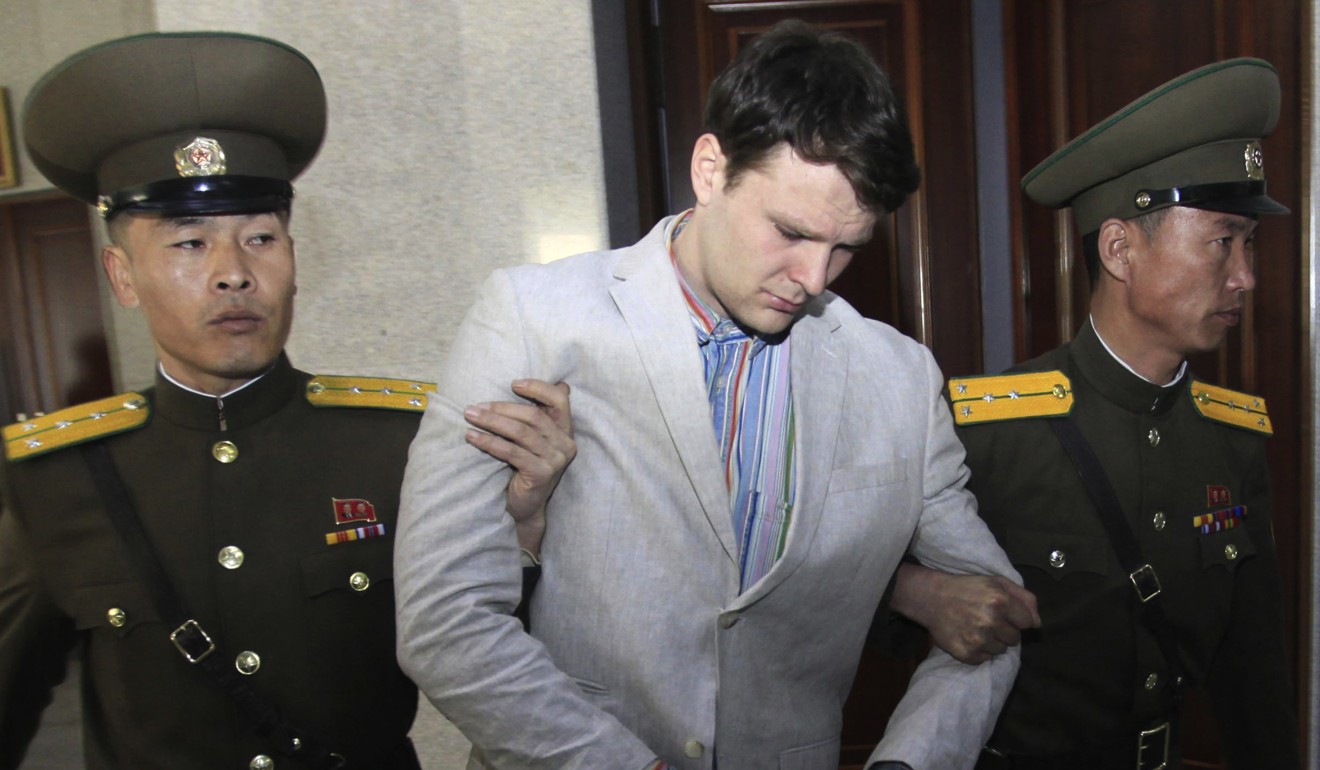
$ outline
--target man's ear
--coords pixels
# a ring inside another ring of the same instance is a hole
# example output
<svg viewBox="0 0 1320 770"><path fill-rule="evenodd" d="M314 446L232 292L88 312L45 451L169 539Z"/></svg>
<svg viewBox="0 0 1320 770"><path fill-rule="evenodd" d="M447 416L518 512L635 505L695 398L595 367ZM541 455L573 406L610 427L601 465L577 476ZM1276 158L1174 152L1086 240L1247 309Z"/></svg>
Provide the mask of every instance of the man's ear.
<svg viewBox="0 0 1320 770"><path fill-rule="evenodd" d="M1131 265L1130 260L1137 245L1134 231L1141 225L1116 218L1110 218L1102 223L1098 232L1097 245L1099 260L1103 271L1119 282L1126 283L1129 278Z"/></svg>
<svg viewBox="0 0 1320 770"><path fill-rule="evenodd" d="M134 286L130 259L127 253L122 247L115 245L106 245L101 252L101 259L103 268L111 288L119 304L124 307L136 307L139 303Z"/></svg>
<svg viewBox="0 0 1320 770"><path fill-rule="evenodd" d="M718 139L712 134L707 133L700 136L696 141L692 155L690 173L694 193L698 205L706 205L710 202L712 195L723 187L724 182L723 173L725 165L725 158Z"/></svg>

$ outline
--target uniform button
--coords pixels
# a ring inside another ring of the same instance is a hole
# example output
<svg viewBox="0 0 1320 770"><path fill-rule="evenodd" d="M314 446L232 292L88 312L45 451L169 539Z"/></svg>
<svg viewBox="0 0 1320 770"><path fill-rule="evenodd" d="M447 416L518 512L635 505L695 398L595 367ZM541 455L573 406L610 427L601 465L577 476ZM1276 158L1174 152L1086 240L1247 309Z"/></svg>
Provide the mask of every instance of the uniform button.
<svg viewBox="0 0 1320 770"><path fill-rule="evenodd" d="M1167 518L1164 512L1161 511L1154 514L1152 522L1156 531L1162 531L1165 529L1167 522Z"/></svg>
<svg viewBox="0 0 1320 770"><path fill-rule="evenodd" d="M704 752L704 745L700 742L694 739L689 739L684 746L685 755L690 758L698 758L702 756Z"/></svg>
<svg viewBox="0 0 1320 770"><path fill-rule="evenodd" d="M1145 681L1144 686L1147 691L1153 691L1159 685L1159 677L1157 673L1150 673Z"/></svg>
<svg viewBox="0 0 1320 770"><path fill-rule="evenodd" d="M238 449L234 443L229 441L221 441L214 444L211 451L213 458L223 464L228 464L234 462L237 458L239 454Z"/></svg>
<svg viewBox="0 0 1320 770"><path fill-rule="evenodd" d="M1153 428L1148 433L1147 438L1151 446L1155 447L1159 445L1161 439L1159 431Z"/></svg>
<svg viewBox="0 0 1320 770"><path fill-rule="evenodd" d="M233 570L239 568L244 562L245 556L242 550L235 546L226 546L219 551L217 559L220 564L227 569Z"/></svg>
<svg viewBox="0 0 1320 770"><path fill-rule="evenodd" d="M122 628L126 623L126 614L124 610L120 608L115 607L109 609L106 614L108 623L115 628Z"/></svg>
<svg viewBox="0 0 1320 770"><path fill-rule="evenodd" d="M245 675L251 675L257 672L261 665L261 661L260 657L257 653L250 651L242 651L236 657L235 662L235 666L239 673Z"/></svg>
<svg viewBox="0 0 1320 770"><path fill-rule="evenodd" d="M1049 562L1052 568L1061 568L1066 565L1067 557L1065 552L1060 550L1053 550L1049 556Z"/></svg>
<svg viewBox="0 0 1320 770"><path fill-rule="evenodd" d="M720 616L719 620L719 624L722 629L728 629L734 626L738 621L740 617L738 613L734 612L729 612Z"/></svg>
<svg viewBox="0 0 1320 770"><path fill-rule="evenodd" d="M274 760L270 757L266 755L257 755L250 761L249 766L250 770L272 770L275 766Z"/></svg>
<svg viewBox="0 0 1320 770"><path fill-rule="evenodd" d="M349 581L350 586L354 591L361 592L367 590L371 582L369 576L362 572L355 572L350 576Z"/></svg>
<svg viewBox="0 0 1320 770"><path fill-rule="evenodd" d="M1238 555L1238 548L1233 543L1225 545L1224 552L1226 559L1230 560L1235 560Z"/></svg>

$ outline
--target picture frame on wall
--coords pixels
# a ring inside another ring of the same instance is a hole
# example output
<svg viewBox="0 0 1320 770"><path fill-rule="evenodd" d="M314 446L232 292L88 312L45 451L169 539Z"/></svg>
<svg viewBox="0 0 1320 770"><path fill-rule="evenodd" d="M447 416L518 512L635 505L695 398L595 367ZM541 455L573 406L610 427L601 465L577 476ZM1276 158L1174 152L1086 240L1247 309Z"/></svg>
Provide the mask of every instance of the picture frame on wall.
<svg viewBox="0 0 1320 770"><path fill-rule="evenodd" d="M8 93L8 89L0 86L0 189L15 187L19 184L19 176L15 158L13 139L13 133L11 129Z"/></svg>

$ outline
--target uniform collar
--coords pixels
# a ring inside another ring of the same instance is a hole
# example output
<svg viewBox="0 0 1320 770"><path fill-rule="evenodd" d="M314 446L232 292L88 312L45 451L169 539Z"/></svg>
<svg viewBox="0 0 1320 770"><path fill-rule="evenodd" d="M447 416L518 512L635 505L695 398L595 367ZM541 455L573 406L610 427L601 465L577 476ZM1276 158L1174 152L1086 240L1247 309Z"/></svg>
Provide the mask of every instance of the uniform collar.
<svg viewBox="0 0 1320 770"><path fill-rule="evenodd" d="M1169 409L1186 386L1186 366L1182 368L1173 382L1163 386L1152 383L1137 375L1111 353L1096 333L1092 324L1088 318L1069 347L1070 355L1080 372L1100 393L1104 398L1133 413L1163 413Z"/></svg>
<svg viewBox="0 0 1320 770"><path fill-rule="evenodd" d="M283 407L297 393L298 373L292 367L286 355L282 352L271 370L256 380L222 397L211 396L195 392L176 384L158 369L153 399L153 415L186 428L211 431L238 430L265 419Z"/></svg>

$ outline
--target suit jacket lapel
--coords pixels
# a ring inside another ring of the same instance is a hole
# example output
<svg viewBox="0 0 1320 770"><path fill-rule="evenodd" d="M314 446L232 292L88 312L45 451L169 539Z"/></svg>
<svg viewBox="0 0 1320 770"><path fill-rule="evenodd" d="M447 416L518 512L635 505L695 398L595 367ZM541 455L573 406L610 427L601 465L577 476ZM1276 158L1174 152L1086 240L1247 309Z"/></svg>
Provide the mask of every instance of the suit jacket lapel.
<svg viewBox="0 0 1320 770"><path fill-rule="evenodd" d="M780 559L765 576L740 597L735 605L746 606L762 598L779 585L799 567L809 552L821 517L831 472L834 465L834 451L842 419L841 409L848 375L848 348L834 335L841 324L824 302L819 311L805 316L796 322L791 333L791 377L797 434L796 461L796 494L785 550Z"/></svg>
<svg viewBox="0 0 1320 770"><path fill-rule="evenodd" d="M695 335L663 244L664 220L642 241L622 256L613 273L618 281L610 293L632 335L637 354L647 374L651 388L677 452L710 525L730 559L737 565L739 548L732 527L730 503L711 420L700 356L695 347Z"/></svg>

